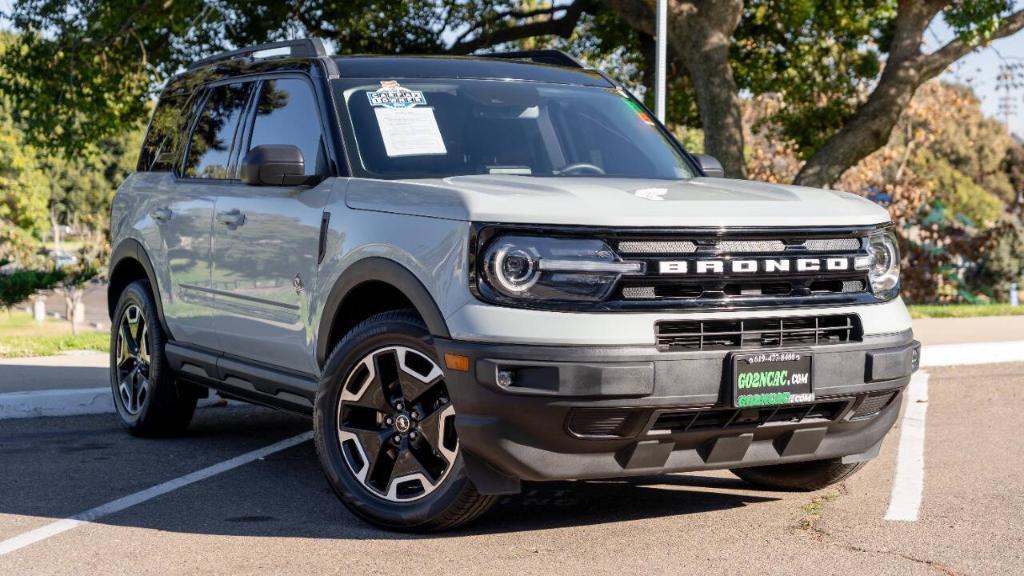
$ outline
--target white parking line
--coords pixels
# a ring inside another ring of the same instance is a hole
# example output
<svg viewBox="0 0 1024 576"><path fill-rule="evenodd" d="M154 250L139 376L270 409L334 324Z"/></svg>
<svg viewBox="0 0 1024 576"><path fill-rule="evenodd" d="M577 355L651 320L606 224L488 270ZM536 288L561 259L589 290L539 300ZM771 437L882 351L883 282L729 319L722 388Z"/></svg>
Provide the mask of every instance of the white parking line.
<svg viewBox="0 0 1024 576"><path fill-rule="evenodd" d="M889 505L884 519L895 521L917 521L923 492L924 472L925 421L928 401L928 374L922 370L913 376L905 394L907 405L902 419L895 474Z"/></svg>
<svg viewBox="0 0 1024 576"><path fill-rule="evenodd" d="M312 431L301 434L177 478L85 511L68 518L60 520L0 542L0 556L4 555L72 529L80 525L89 523L189 485L234 469L251 462L302 443L312 438Z"/></svg>

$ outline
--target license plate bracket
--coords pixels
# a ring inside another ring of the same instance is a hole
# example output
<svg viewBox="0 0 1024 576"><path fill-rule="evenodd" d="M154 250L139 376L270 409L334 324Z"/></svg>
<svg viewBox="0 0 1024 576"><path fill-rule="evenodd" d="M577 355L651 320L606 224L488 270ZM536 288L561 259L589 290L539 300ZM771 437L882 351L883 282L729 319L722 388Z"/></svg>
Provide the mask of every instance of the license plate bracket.
<svg viewBox="0 0 1024 576"><path fill-rule="evenodd" d="M734 353L731 358L732 362L732 392L733 406L739 408L752 408L814 402L815 398L812 382L812 354L807 350L779 350L747 353Z"/></svg>

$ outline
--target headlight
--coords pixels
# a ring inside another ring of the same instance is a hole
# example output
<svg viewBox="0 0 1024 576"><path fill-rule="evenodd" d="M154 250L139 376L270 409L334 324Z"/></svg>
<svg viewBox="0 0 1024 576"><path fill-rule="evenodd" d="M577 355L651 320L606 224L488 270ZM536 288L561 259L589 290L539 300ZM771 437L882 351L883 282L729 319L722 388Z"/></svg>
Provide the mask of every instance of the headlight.
<svg viewBox="0 0 1024 576"><path fill-rule="evenodd" d="M590 302L605 300L622 274L638 274L643 272L644 263L622 261L603 241L586 239L569 239L508 235L496 237L487 247L482 258L481 271L484 282L482 289L491 289L501 297L527 301L567 301Z"/></svg>
<svg viewBox="0 0 1024 576"><path fill-rule="evenodd" d="M868 256L859 257L856 262L856 267L863 270L867 270L873 293L880 298L887 299L894 297L899 284L900 268L900 255L895 236L892 232L885 231L871 235L868 240Z"/></svg>

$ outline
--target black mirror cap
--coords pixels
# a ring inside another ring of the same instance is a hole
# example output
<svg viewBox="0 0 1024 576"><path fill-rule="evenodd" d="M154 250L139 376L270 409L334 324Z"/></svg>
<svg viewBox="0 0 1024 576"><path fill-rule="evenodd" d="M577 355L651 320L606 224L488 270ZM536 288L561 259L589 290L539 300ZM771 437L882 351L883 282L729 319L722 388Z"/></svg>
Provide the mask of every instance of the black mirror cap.
<svg viewBox="0 0 1024 576"><path fill-rule="evenodd" d="M278 186L296 186L310 183L310 179L316 179L305 174L305 166L302 151L295 145L261 145L253 148L246 154L243 160L241 170L241 179L243 183L251 185Z"/></svg>
<svg viewBox="0 0 1024 576"><path fill-rule="evenodd" d="M708 177L724 177L725 173L721 164L717 159L712 156L704 154L694 155L699 164L702 172Z"/></svg>

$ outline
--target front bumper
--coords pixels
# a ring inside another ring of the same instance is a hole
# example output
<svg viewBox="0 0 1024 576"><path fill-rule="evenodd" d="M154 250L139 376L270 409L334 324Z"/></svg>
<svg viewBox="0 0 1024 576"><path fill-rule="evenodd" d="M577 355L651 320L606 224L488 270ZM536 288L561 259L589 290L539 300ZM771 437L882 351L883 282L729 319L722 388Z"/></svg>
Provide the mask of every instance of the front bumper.
<svg viewBox="0 0 1024 576"><path fill-rule="evenodd" d="M753 409L731 408L730 351L668 352L651 347L565 347L487 344L439 339L434 342L440 353L470 357L469 372L447 371L446 382L458 414L456 424L471 475L478 484L495 486L484 475L533 481L616 477L666 472L745 467L841 457L850 462L871 458L898 416L902 390L917 367L919 347L909 330L897 334L865 337L859 342L812 347L815 404ZM512 371L513 383L498 384L498 370Z"/></svg>

